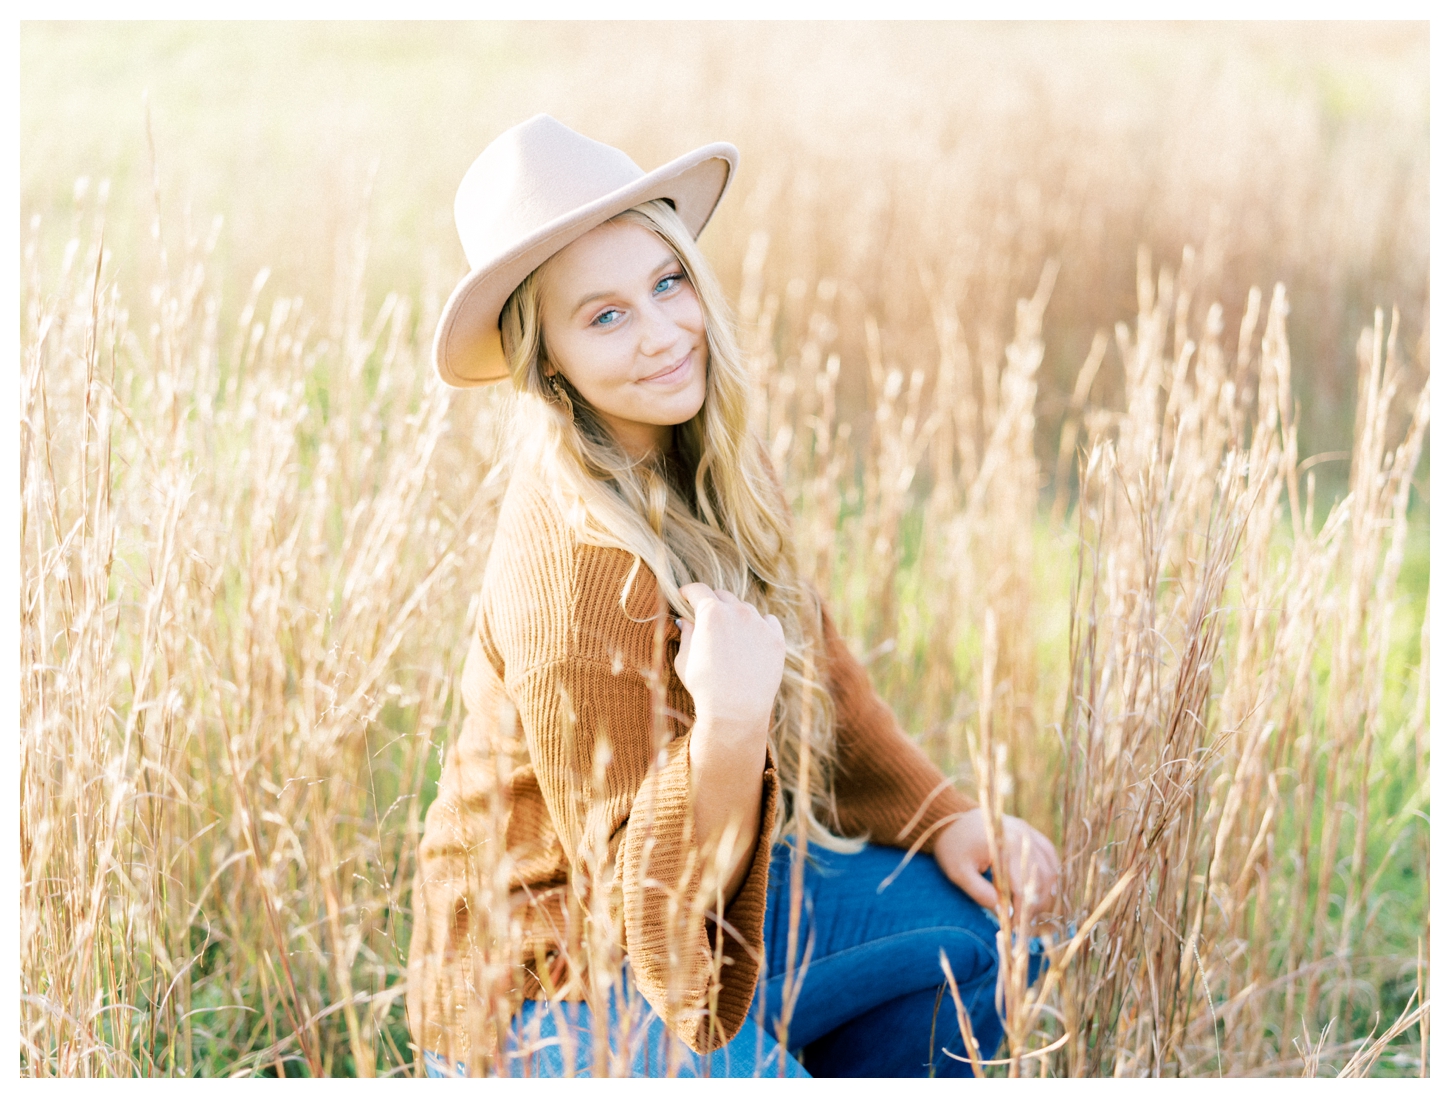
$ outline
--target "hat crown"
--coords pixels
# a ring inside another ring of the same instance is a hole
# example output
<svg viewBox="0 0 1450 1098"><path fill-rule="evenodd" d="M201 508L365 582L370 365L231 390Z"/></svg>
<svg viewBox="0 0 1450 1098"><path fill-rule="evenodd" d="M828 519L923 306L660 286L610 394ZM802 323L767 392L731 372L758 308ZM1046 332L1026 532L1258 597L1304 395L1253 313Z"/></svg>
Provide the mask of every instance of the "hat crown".
<svg viewBox="0 0 1450 1098"><path fill-rule="evenodd" d="M624 152L575 132L547 114L540 114L502 133L477 157L464 176L455 198L455 221L470 267L476 269L504 255L515 245L544 227L634 182L645 174Z"/></svg>

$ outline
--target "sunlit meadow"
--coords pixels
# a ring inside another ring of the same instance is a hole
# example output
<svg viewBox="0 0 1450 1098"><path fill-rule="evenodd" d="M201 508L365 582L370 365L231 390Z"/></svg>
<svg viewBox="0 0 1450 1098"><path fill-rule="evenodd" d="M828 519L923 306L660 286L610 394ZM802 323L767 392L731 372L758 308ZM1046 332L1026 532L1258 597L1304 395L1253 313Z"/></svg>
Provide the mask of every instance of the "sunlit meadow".
<svg viewBox="0 0 1450 1098"><path fill-rule="evenodd" d="M441 303L465 266L451 223L452 190L473 156L500 130L541 110L627 151L646 169L709 139L738 144L742 172L703 241L735 301L740 335L758 381L757 422L797 509L800 554L902 725L973 795L1048 832L1065 858L1048 977L1027 988L1023 955L1002 938L1007 1038L984 1073L1070 1075L1420 1074L1428 1070L1428 29L1421 26L526 24L23 24L21 33L20 518L21 1074L26 1075L415 1074L402 1000L415 846L446 741L456 731L467 624L509 467L500 445L504 392L450 393L432 377L428 345ZM498 922L489 955L506 956L513 928Z"/></svg>

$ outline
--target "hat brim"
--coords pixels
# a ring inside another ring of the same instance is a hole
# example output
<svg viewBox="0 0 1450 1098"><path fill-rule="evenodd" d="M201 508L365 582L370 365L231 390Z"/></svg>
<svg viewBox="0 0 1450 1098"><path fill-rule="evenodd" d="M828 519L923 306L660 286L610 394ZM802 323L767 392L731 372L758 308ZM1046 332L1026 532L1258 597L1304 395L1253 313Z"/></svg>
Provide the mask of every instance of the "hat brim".
<svg viewBox="0 0 1450 1098"><path fill-rule="evenodd" d="M627 185L539 228L504 254L475 269L459 282L447 301L436 330L433 348L434 364L443 382L455 388L473 388L502 380L509 375L499 331L499 316L510 295L536 267L578 238L619 213L653 199L668 199L690 232L697 237L709 221L729 185L738 162L738 151L729 143L714 143L684 155Z"/></svg>

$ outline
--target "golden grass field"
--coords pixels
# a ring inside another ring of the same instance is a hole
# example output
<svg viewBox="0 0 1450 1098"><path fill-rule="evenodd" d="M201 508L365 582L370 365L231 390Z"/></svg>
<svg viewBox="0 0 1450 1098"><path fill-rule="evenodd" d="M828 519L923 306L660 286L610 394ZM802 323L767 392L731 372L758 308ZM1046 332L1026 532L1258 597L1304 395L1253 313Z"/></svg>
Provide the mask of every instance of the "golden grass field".
<svg viewBox="0 0 1450 1098"><path fill-rule="evenodd" d="M401 1000L414 850L445 742L456 731L466 626L508 469L499 434L507 394L443 390L428 360L434 318L465 265L451 226L452 191L471 159L503 128L542 110L652 166L710 139L741 147L741 175L702 241L730 292L761 396L756 418L795 504L802 556L904 727L989 808L1024 816L1058 842L1065 868L1049 977L1027 989L1020 955L1004 955L1007 1037L990 1073L1066 1075L1422 1074L1428 1071L1429 769L1428 679L1429 35L1425 25L28 24L21 29L20 972L21 1075L414 1074Z"/></svg>

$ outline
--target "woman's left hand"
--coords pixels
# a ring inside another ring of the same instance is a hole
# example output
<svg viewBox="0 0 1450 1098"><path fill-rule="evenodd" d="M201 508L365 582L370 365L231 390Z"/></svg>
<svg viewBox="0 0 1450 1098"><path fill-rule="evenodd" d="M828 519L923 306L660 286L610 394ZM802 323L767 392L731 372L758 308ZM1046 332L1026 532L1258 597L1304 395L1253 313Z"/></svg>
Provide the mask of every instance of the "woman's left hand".
<svg viewBox="0 0 1450 1098"><path fill-rule="evenodd" d="M1054 905L1060 861L1051 841L1018 817L1003 815L1003 844L999 857L1008 880L1013 904L1025 904L1029 926L1036 916L1050 909ZM945 874L983 907L996 911L998 893L992 882L982 875L991 865L986 813L978 807L956 819L941 831L934 846L935 858Z"/></svg>

